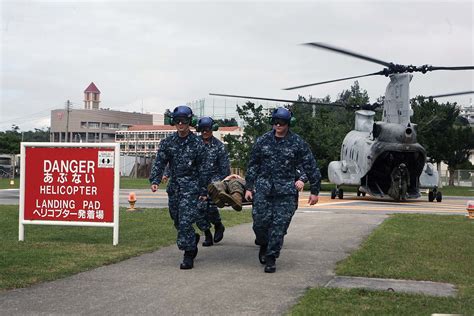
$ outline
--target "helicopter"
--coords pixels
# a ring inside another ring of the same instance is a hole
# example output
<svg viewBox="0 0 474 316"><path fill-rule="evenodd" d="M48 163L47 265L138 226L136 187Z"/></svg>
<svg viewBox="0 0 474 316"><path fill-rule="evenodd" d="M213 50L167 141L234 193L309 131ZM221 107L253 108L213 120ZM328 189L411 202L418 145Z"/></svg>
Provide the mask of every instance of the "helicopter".
<svg viewBox="0 0 474 316"><path fill-rule="evenodd" d="M427 156L425 148L417 142L415 125L409 121L413 113L410 103L409 92L409 86L415 72L425 73L436 70L473 70L474 66L462 66L450 67L425 65L419 66L394 64L322 43L306 43L305 45L335 52L383 65L384 69L378 72L286 88L288 90L358 78L379 75L389 77L390 81L387 86L383 103L382 121L374 122L375 112L370 110L356 110L355 128L346 135L341 147L340 160L330 162L328 169L329 181L336 184L330 195L333 200L336 196L343 199L343 190L340 185L357 186L357 196L368 194L377 197L389 197L396 201L421 197L420 188L428 189L428 201L442 202L442 193L437 189L439 175L433 164L426 161ZM472 92L461 92L434 96L430 98L472 93Z"/></svg>
<svg viewBox="0 0 474 316"><path fill-rule="evenodd" d="M420 189L428 189L428 201L442 202L442 192L438 190L439 175L434 165L427 161L427 153L423 146L417 142L415 124L409 121L413 111L410 104L409 87L414 72L425 73L436 70L473 70L474 66L459 66L451 67L424 65L420 66L394 64L336 47L321 43L307 43L303 45L324 49L386 66L383 70L373 73L290 87L283 90L291 90L346 80L378 75L389 77L390 81L387 86L383 103L375 103L371 105L361 105L359 110L355 111L355 128L346 135L341 146L340 160L330 162L328 169L329 181L337 186L331 191L331 198L343 199L344 193L341 186L357 186L357 196L364 196L368 194L375 197L392 199L397 202L421 197ZM210 95L275 101L314 104L331 104L318 102L311 102L232 95L211 93ZM374 121L375 109L383 105L382 116L382 121ZM470 91L446 94L428 97L433 98L473 93Z"/></svg>

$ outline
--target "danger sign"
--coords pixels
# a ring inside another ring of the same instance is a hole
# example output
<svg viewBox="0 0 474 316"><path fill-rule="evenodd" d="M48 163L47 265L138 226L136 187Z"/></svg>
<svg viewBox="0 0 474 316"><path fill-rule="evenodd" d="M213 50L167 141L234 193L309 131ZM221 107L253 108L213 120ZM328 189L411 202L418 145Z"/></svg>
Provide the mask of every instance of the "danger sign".
<svg viewBox="0 0 474 316"><path fill-rule="evenodd" d="M22 143L22 152L20 208L23 223L32 224L48 222L56 224L95 226L93 224L108 226L118 223L118 165L118 159L115 158L119 150L117 144L31 143Z"/></svg>

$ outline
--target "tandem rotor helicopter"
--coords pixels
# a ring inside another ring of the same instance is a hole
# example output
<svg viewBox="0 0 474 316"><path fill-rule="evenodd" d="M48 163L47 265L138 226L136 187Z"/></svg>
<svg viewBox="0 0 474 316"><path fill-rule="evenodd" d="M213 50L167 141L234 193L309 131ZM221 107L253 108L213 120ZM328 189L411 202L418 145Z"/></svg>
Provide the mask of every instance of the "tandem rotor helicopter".
<svg viewBox="0 0 474 316"><path fill-rule="evenodd" d="M459 66L451 67L426 65L418 66L394 64L322 43L306 43L305 45L331 51L383 65L384 69L378 72L297 86L283 89L289 90L370 76L383 75L390 79L386 89L383 104L362 105L355 115L355 128L346 135L341 146L340 160L330 162L328 169L329 181L337 186L331 191L331 198L343 199L343 190L341 186L357 186L357 195L369 195L383 198L388 197L396 201L419 198L421 188L428 189L428 201L442 202L442 194L438 189L438 172L432 163L426 161L427 157L426 150L417 141L415 125L409 121L413 111L410 104L409 87L413 72L419 72L424 73L436 70L473 70L474 66ZM286 102L314 104L328 104L324 103L232 95L210 93L210 95ZM382 121L374 121L375 108L379 106L383 106L382 115ZM432 96L431 98L459 95L473 93L472 91Z"/></svg>

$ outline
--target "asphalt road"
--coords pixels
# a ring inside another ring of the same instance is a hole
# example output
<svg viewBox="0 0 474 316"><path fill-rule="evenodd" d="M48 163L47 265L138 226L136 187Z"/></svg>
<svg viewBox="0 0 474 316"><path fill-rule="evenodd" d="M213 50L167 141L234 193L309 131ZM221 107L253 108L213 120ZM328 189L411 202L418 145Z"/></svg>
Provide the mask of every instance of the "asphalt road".
<svg viewBox="0 0 474 316"><path fill-rule="evenodd" d="M454 197L444 196L442 203L434 202L428 202L426 195L419 199L402 202L396 202L386 199L381 199L370 197L358 197L354 194L346 193L343 200L337 199L331 200L328 193L322 192L319 203L314 206L309 206L307 203L308 192L303 192L300 197L298 212L304 212L323 211L337 213L368 214L388 214L400 212L403 213L425 213L448 214L466 214L466 205L468 200L473 200L474 197ZM167 195L164 190L160 190L154 193L147 189L134 190L126 189L121 189L119 201L120 206L129 207L128 196L130 192L135 192L137 199L135 208L167 208ZM19 189L7 189L5 190L0 190L0 205L5 204L10 204L14 205L19 204Z"/></svg>

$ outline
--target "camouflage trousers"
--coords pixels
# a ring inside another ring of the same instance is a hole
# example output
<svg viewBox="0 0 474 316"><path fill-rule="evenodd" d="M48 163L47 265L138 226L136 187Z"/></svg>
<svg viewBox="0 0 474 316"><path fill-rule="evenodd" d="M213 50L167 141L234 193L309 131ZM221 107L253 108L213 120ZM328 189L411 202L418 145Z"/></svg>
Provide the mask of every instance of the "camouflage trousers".
<svg viewBox="0 0 474 316"><path fill-rule="evenodd" d="M209 198L205 201L198 201L198 210L199 216L196 222L197 227L202 231L210 229L212 224L221 223L221 218L217 207Z"/></svg>
<svg viewBox="0 0 474 316"><path fill-rule="evenodd" d="M253 220L253 228L256 238L256 242L261 245L267 245L267 251L265 255L279 257L280 251L283 245L284 237L287 233L288 228L296 209L296 200L294 195L283 195L267 196L261 193L255 192L252 214Z"/></svg>
<svg viewBox="0 0 474 316"><path fill-rule="evenodd" d="M197 205L199 197L197 193L193 193L176 191L177 192L168 193L168 201L169 213L173 221L178 233L177 236L177 245L180 250L191 251L195 249L196 243L195 231L192 225L198 220L199 216Z"/></svg>
<svg viewBox="0 0 474 316"><path fill-rule="evenodd" d="M213 183L218 191L222 191L227 193L230 194L238 193L243 196L244 196L245 190L245 185L246 183L244 179L240 179L235 179L228 180L213 182Z"/></svg>
<svg viewBox="0 0 474 316"><path fill-rule="evenodd" d="M224 207L226 203L227 204L233 207L235 210L240 211L242 210L242 203L244 199L245 187L245 180L241 179L232 179L228 180L212 182L208 187L210 197L215 204L220 208Z"/></svg>

